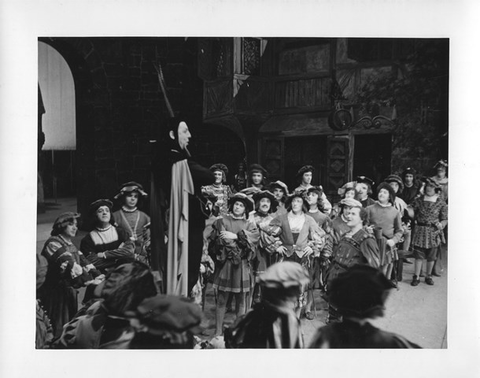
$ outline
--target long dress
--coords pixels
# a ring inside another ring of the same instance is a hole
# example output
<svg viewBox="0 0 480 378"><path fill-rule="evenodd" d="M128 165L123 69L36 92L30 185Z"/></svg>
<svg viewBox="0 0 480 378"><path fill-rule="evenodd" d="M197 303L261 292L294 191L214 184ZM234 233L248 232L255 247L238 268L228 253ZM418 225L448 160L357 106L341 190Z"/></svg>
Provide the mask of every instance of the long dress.
<svg viewBox="0 0 480 378"><path fill-rule="evenodd" d="M237 219L231 215L228 215L215 221L212 227L212 232L209 239L215 241L215 251L217 255L217 266L213 282L213 288L217 290L236 293L249 292L252 286L252 277L249 262L253 256L260 236L255 224L248 221L244 218ZM230 231L238 236L238 240L220 240L220 233L223 231Z"/></svg>
<svg viewBox="0 0 480 378"><path fill-rule="evenodd" d="M39 290L39 298L51 321L54 337L60 336L63 325L72 319L78 309L77 299L78 295L77 289L83 286L101 273L95 268L76 247L72 242L65 239L60 235L50 237L45 243L41 253L48 261L48 269L45 282Z"/></svg>

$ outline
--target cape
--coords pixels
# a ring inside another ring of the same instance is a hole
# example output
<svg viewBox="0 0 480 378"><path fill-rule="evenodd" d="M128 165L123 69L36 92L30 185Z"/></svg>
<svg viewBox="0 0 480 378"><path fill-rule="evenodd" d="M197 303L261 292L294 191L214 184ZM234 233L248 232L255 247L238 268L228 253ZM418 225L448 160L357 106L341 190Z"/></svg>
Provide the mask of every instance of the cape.
<svg viewBox="0 0 480 378"><path fill-rule="evenodd" d="M167 294L176 295L188 296L188 232L189 210L189 194L194 195L194 186L190 170L186 159L173 163L171 174L172 179L171 181L170 206L168 236L167 261L167 277L166 286Z"/></svg>

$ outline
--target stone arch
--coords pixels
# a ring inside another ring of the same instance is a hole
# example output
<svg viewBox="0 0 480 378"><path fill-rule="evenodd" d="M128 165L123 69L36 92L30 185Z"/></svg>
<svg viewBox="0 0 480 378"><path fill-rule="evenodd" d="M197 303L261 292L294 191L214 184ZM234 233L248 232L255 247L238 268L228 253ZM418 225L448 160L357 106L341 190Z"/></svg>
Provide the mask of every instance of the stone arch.
<svg viewBox="0 0 480 378"><path fill-rule="evenodd" d="M95 133L108 119L107 114L109 107L106 75L102 65L102 61L90 40L86 38L67 38L69 39L44 37L37 39L51 46L64 58L71 70L75 86L76 140L76 154L77 167L75 172L76 190L77 194L82 193L78 198L77 207L84 213L92 199L96 196L94 183L97 179L95 173Z"/></svg>

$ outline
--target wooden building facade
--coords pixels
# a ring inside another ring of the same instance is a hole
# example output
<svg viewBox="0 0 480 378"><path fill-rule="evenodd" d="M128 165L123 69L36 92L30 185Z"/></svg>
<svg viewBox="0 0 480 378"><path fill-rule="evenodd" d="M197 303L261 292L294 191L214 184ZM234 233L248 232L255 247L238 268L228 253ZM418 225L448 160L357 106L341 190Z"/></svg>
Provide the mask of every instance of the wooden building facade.
<svg viewBox="0 0 480 378"><path fill-rule="evenodd" d="M397 110L394 101L383 101L367 109L357 94L374 80L384 77L397 77L404 75L414 48L414 40L410 39L291 38L201 38L198 44L199 76L204 82L203 119L205 123L223 126L233 131L245 143L247 164L258 162L267 169L271 180L282 179L292 188L298 184L292 180L301 165L310 164L316 167L313 182L322 184L328 196L335 196L337 188L358 175L366 175L378 182L392 172L392 138L397 126L396 117Z"/></svg>

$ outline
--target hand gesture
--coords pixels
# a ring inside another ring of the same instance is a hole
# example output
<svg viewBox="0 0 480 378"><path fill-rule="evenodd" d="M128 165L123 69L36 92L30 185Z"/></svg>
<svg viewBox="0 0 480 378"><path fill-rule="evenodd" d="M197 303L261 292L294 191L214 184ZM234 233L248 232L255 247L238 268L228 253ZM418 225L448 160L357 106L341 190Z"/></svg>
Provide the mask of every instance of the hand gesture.
<svg viewBox="0 0 480 378"><path fill-rule="evenodd" d="M387 241L387 245L391 247L392 248L394 247L396 243L395 242L393 239L388 239Z"/></svg>
<svg viewBox="0 0 480 378"><path fill-rule="evenodd" d="M228 239L232 240L236 240L238 238L236 234L232 232L228 231L221 231L220 234L220 238L223 240Z"/></svg>
<svg viewBox="0 0 480 378"><path fill-rule="evenodd" d="M287 248L284 246L280 246L276 249L276 253L277 252L282 256L287 252Z"/></svg>
<svg viewBox="0 0 480 378"><path fill-rule="evenodd" d="M303 251L305 254L305 256L308 256L312 254L313 253L313 249L309 246L305 247Z"/></svg>

